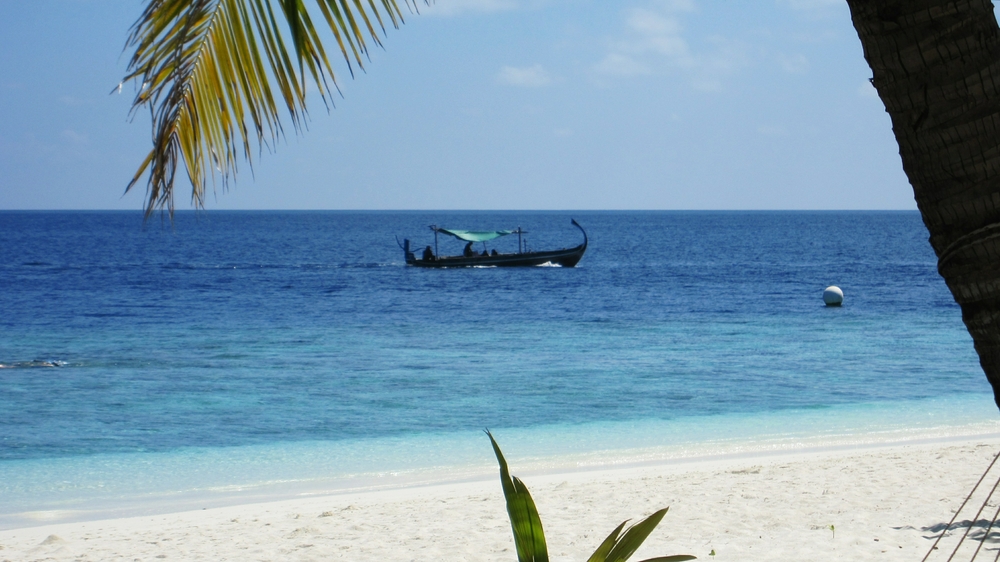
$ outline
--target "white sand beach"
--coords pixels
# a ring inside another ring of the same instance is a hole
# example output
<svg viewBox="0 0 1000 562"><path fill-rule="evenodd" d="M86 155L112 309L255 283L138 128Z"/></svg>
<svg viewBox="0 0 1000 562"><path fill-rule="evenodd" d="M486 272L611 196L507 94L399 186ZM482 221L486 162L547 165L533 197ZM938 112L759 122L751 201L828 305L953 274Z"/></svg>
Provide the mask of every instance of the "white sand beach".
<svg viewBox="0 0 1000 562"><path fill-rule="evenodd" d="M512 473L522 476L536 500L553 560L585 560L605 536L622 520L642 517L666 505L671 510L632 560L670 554L692 554L703 560L920 560L930 547L937 530L947 522L1000 448L1000 434L956 439L734 457L723 457L604 470L522 475L513 463ZM515 561L516 557L499 481L495 477L481 481L322 496L151 516L40 526L0 532L0 561L62 560L377 560L381 561L446 560ZM967 525L945 540L930 561L945 558ZM992 559L1000 543L989 540L984 546Z"/></svg>

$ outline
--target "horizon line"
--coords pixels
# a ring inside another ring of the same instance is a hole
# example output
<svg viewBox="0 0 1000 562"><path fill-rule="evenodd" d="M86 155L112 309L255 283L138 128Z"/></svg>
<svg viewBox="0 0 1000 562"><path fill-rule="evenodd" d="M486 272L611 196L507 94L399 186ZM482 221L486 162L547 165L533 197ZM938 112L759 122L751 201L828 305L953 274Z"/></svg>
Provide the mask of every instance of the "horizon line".
<svg viewBox="0 0 1000 562"><path fill-rule="evenodd" d="M335 209L311 209L295 208L261 209L249 208L245 209L178 209L173 211L174 214L229 212L344 212L375 213L379 212L394 213L561 213L594 213L647 212L651 213L670 212L692 212L699 213L722 212L885 212L919 213L919 209L878 208L872 209L802 209L798 208L724 209L707 208L703 209L688 208L672 209L632 209L628 208L606 209L375 209L357 208ZM143 214L145 209L54 209L25 208L21 209L0 209L0 213L34 212L106 212ZM153 215L169 215L169 211L154 211Z"/></svg>

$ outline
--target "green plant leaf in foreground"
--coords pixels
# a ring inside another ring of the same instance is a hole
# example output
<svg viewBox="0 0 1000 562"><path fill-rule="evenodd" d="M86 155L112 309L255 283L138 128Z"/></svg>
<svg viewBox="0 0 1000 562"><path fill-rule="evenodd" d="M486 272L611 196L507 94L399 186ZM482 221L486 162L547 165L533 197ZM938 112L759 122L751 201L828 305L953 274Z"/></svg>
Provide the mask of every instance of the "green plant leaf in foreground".
<svg viewBox="0 0 1000 562"><path fill-rule="evenodd" d="M520 479L511 476L507 463L496 441L490 432L485 430L491 441L500 469L500 476L514 537L519 562L548 562L546 545L541 523L536 507L526 487ZM626 529L627 520L620 524L602 543L587 562L623 562L633 555L666 514L669 508L664 508ZM646 559L641 562L681 562L697 558L690 555L673 555Z"/></svg>
<svg viewBox="0 0 1000 562"><path fill-rule="evenodd" d="M630 527L622 533L628 521L626 521L619 525L605 540L588 560L588 562L625 562L639 547L660 522L668 510L667 507L656 512L640 522ZM690 555L673 555L648 559L641 562L679 562L697 558Z"/></svg>
<svg viewBox="0 0 1000 562"><path fill-rule="evenodd" d="M607 560L609 554L614 547L622 531L628 522L624 521L608 536L591 556L588 560L588 562L602 562Z"/></svg>
<svg viewBox="0 0 1000 562"><path fill-rule="evenodd" d="M500 477L512 529L519 562L548 562L547 549L541 522L535 505L526 487L520 479L511 476L505 459L499 447L489 430L485 431L490 439L500 467Z"/></svg>

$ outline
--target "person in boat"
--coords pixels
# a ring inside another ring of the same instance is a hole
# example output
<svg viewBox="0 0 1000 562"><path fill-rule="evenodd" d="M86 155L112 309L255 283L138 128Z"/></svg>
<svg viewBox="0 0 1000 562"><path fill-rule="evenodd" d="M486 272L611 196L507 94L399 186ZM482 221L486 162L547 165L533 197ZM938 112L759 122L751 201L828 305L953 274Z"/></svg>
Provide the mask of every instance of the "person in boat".
<svg viewBox="0 0 1000 562"><path fill-rule="evenodd" d="M488 257L489 255L489 254L485 248L481 254L482 257Z"/></svg>
<svg viewBox="0 0 1000 562"><path fill-rule="evenodd" d="M422 255L423 260L430 261L434 260L435 257L433 252L431 246L427 245Z"/></svg>
<svg viewBox="0 0 1000 562"><path fill-rule="evenodd" d="M494 248L491 252L492 257L493 256L497 256L498 254L497 250L495 249Z"/></svg>
<svg viewBox="0 0 1000 562"><path fill-rule="evenodd" d="M463 251L463 255L466 257L473 257L475 254L472 247L473 246L473 242L469 241L466 245Z"/></svg>

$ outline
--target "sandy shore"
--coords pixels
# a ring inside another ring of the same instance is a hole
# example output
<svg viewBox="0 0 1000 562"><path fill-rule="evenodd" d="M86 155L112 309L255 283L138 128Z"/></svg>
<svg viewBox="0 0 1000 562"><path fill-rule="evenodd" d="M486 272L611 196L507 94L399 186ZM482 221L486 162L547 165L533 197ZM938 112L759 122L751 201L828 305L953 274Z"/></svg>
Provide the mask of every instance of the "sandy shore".
<svg viewBox="0 0 1000 562"><path fill-rule="evenodd" d="M663 506L670 506L669 514L632 560L670 554L693 554L704 560L920 560L930 547L938 527L946 524L1000 447L1000 436L984 436L965 440L711 459L606 470L533 475L520 473L512 462L512 472L523 477L538 504L553 560L584 560L621 520L645 516ZM315 497L153 516L34 527L0 532L0 561L60 560L377 560L381 561L440 560L516 561L499 480L492 478L485 481ZM941 544L949 554L964 528ZM986 542L991 560L1000 542ZM948 558L937 552L931 560Z"/></svg>

